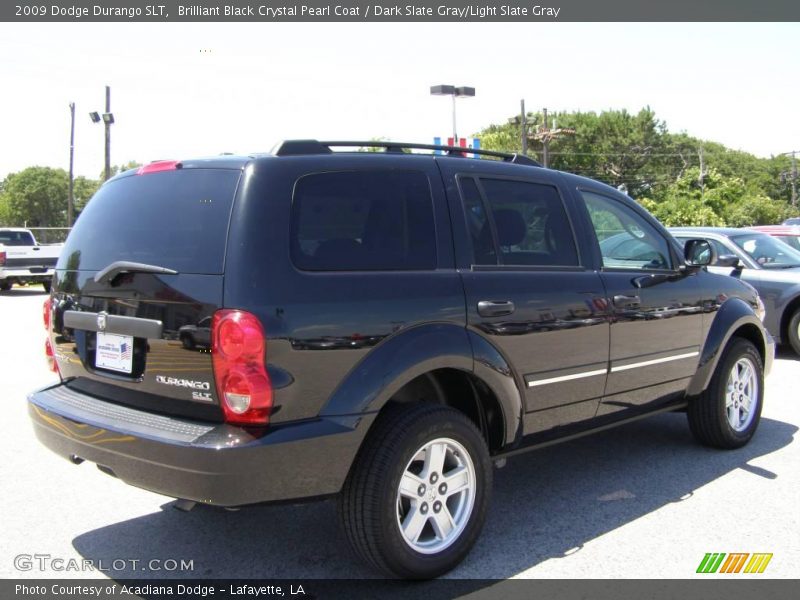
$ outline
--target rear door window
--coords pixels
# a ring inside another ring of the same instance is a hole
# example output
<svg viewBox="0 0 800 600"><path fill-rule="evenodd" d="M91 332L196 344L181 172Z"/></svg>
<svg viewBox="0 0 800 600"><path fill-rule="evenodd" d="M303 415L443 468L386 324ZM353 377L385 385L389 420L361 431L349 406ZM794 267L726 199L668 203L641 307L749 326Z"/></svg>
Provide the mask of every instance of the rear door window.
<svg viewBox="0 0 800 600"><path fill-rule="evenodd" d="M213 169L179 169L170 171L123 177L103 185L78 218L60 255L57 269L101 270L115 261L129 261L155 265L173 269L180 273L219 274L223 272L226 240L232 204L240 174L239 170Z"/></svg>
<svg viewBox="0 0 800 600"><path fill-rule="evenodd" d="M479 182L485 194L485 208L475 182L472 178L461 178L460 184L467 222L473 245L473 265L495 265L499 263L505 265L532 266L579 266L579 261L574 236L564 205L556 188L550 185L522 181L486 178L480 178Z"/></svg>
<svg viewBox="0 0 800 600"><path fill-rule="evenodd" d="M293 199L290 232L291 255L294 264L301 270L322 271L396 270L434 270L437 264L436 239L431 191L427 175L418 171L370 170L317 173L304 176L297 181Z"/></svg>

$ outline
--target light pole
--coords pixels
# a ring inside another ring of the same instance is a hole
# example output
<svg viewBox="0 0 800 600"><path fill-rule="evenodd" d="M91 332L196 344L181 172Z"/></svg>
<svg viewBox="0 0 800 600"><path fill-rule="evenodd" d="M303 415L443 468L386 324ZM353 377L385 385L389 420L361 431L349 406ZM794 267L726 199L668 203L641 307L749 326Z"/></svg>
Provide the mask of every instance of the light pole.
<svg viewBox="0 0 800 600"><path fill-rule="evenodd" d="M104 180L109 180L111 171L110 158L110 126L115 122L113 113L111 113L110 104L110 86L105 86L105 112L101 115L96 112L88 113L93 123L99 123L102 119L105 129L105 161Z"/></svg>
<svg viewBox="0 0 800 600"><path fill-rule="evenodd" d="M68 206L67 217L67 226L71 228L73 223L74 201L74 172L73 168L74 162L74 141L75 119L75 104L70 102L69 106L71 119L70 136L69 174Z"/></svg>
<svg viewBox="0 0 800 600"><path fill-rule="evenodd" d="M448 96L452 96L452 109L453 135L454 145L458 146L459 140L457 133L456 118L456 97L475 97L475 88L466 86L438 85L430 87L430 95Z"/></svg>

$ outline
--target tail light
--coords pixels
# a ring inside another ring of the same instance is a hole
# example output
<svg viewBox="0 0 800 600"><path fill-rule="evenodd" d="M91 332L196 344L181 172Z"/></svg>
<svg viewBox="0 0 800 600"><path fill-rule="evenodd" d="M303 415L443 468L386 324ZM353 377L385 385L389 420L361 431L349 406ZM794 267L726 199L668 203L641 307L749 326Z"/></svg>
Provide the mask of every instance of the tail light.
<svg viewBox="0 0 800 600"><path fill-rule="evenodd" d="M50 296L44 301L42 311L43 309L43 317L44 327L49 333L50 327L51 310L52 304L52 300Z"/></svg>
<svg viewBox="0 0 800 600"><path fill-rule="evenodd" d="M0 252L0 266L4 266L6 262L7 255L5 251L1 251L3 252Z"/></svg>
<svg viewBox="0 0 800 600"><path fill-rule="evenodd" d="M226 422L239 424L260 425L268 424L273 402L272 386L266 369L265 357L266 341L263 328L257 317L245 311L225 309L215 312L212 322L212 359L217 391L225 416Z"/></svg>
<svg viewBox="0 0 800 600"><path fill-rule="evenodd" d="M51 341L49 336L51 321L52 298L48 297L44 302L42 312L44 326L48 334L48 336L45 341L45 352L49 370L55 373L59 373L58 365L54 353Z"/></svg>

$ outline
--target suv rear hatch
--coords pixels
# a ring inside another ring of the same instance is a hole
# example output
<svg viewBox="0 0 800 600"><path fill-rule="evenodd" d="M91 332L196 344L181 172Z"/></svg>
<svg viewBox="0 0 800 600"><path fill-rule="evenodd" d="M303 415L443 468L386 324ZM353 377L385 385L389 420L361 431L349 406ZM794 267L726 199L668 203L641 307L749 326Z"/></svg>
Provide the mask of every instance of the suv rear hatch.
<svg viewBox="0 0 800 600"><path fill-rule="evenodd" d="M60 373L68 387L102 399L162 413L216 421L224 420L215 387L211 351L211 322L214 312L222 307L224 260L231 209L241 173L241 162L232 167L183 166L179 163L156 163L133 172L128 172L104 184L77 220L57 263L53 288L51 341Z"/></svg>

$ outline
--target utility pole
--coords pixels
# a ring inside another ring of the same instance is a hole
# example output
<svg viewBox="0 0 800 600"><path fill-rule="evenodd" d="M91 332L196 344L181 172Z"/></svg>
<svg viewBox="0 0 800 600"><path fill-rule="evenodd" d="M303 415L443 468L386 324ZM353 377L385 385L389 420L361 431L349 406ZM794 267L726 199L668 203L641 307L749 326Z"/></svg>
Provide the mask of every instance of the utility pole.
<svg viewBox="0 0 800 600"><path fill-rule="evenodd" d="M575 135L576 132L574 128L556 128L550 129L548 125L548 119L547 108L542 108L543 118L543 124L539 129L532 137L536 140L542 142L543 146L543 158L542 163L545 168L549 168L549 142L565 135Z"/></svg>
<svg viewBox="0 0 800 600"><path fill-rule="evenodd" d="M796 153L799 151L793 150L794 151L785 152L778 155L779 156L786 156L791 155L792 159L791 172L781 172L781 180L784 184L788 175L791 187L791 205L794 209L797 205L797 182L798 174Z"/></svg>
<svg viewBox="0 0 800 600"><path fill-rule="evenodd" d="M543 143L543 166L548 169L549 165L549 136L545 135L542 139ZM545 132L549 131L548 125L548 121L547 108L543 108L543 126L542 131Z"/></svg>
<svg viewBox="0 0 800 600"><path fill-rule="evenodd" d="M700 169L698 181L701 191L701 201L704 200L704 179L705 173L704 152L704 148L701 146L699 150Z"/></svg>
<svg viewBox="0 0 800 600"><path fill-rule="evenodd" d="M110 177L111 173L110 152L110 139L111 141L110 127L113 121L111 121L105 117L105 115L111 115L110 102L110 86L105 86L105 111L104 117L105 135L105 175L104 179L107 181Z"/></svg>
<svg viewBox="0 0 800 600"><path fill-rule="evenodd" d="M75 102L69 104L70 114L71 119L70 136L69 174L68 206L67 215L67 226L71 228L73 223L74 201L74 142L75 120Z"/></svg>
<svg viewBox="0 0 800 600"><path fill-rule="evenodd" d="M528 149L528 143L527 120L525 108L525 103L524 99L521 99L521 131L522 153L523 155L527 155Z"/></svg>

